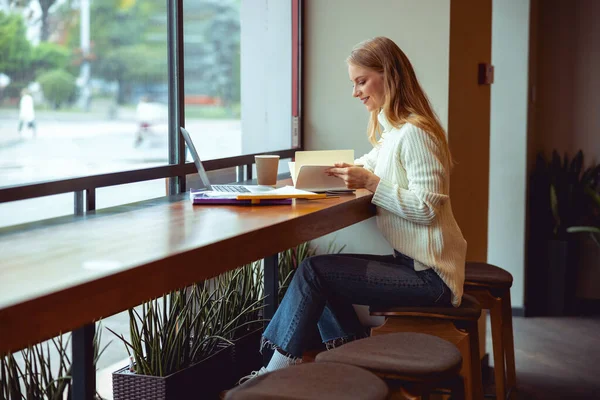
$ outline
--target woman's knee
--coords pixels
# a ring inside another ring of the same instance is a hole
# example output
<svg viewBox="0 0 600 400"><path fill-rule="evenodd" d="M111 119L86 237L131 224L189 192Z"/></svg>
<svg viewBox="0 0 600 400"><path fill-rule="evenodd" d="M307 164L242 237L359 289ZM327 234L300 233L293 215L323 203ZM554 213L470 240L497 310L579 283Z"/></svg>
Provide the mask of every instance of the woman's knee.
<svg viewBox="0 0 600 400"><path fill-rule="evenodd" d="M328 270L332 269L335 264L335 260L333 260L333 256L329 254L319 255L312 256L307 258L302 261L298 268L298 272L302 275L317 275L321 276L325 275Z"/></svg>
<svg viewBox="0 0 600 400"><path fill-rule="evenodd" d="M318 256L313 256L305 259L301 262L296 271L295 275L306 276L314 273L315 271L313 258L317 257Z"/></svg>

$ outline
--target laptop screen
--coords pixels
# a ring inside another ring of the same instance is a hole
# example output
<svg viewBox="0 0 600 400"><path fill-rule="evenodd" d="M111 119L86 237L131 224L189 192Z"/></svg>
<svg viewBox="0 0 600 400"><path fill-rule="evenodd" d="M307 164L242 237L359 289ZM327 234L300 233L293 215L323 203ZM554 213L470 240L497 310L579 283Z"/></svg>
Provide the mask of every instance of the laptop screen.
<svg viewBox="0 0 600 400"><path fill-rule="evenodd" d="M203 185L203 187L209 190L213 190L212 189L209 179L194 145L188 131L184 128L180 126L180 131L187 145L188 150L189 150L198 171L199 177Z"/></svg>

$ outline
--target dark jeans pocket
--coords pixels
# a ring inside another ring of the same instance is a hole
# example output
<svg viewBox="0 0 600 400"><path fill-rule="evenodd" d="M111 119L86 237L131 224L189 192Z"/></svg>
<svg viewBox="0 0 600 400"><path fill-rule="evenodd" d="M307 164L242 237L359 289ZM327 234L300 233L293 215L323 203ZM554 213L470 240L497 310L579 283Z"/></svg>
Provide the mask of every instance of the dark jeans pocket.
<svg viewBox="0 0 600 400"><path fill-rule="evenodd" d="M443 306L451 304L451 293L449 288L434 270L431 268L426 270L419 272L423 280L427 281L430 292L433 305L441 305Z"/></svg>

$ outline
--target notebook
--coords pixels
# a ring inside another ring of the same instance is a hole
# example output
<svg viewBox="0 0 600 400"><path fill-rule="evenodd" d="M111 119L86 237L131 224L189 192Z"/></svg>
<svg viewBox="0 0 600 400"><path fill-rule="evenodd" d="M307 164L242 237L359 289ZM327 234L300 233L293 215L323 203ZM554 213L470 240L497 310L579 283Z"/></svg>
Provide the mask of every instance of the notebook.
<svg viewBox="0 0 600 400"><path fill-rule="evenodd" d="M295 162L290 162L289 166L293 182L295 188L313 192L343 193L348 192L353 192L353 190L347 188L343 180L334 176L329 176L326 172L329 168L333 167L335 163L342 163L353 164L354 160L354 150L324 150L322 151L297 151L295 154Z"/></svg>
<svg viewBox="0 0 600 400"><path fill-rule="evenodd" d="M319 194L296 189L291 186L284 186L273 190L267 194L259 193L238 193L220 192L190 189L190 198L194 204L250 204L271 205L292 204L292 198L313 199L321 199L329 197L325 194Z"/></svg>
<svg viewBox="0 0 600 400"><path fill-rule="evenodd" d="M212 196L208 193L215 193L204 191L205 190L197 191L192 189L190 192L190 201L194 204L219 205L217 204L229 205L292 205L292 198L277 198L239 199L233 193L231 197L226 194L223 196Z"/></svg>

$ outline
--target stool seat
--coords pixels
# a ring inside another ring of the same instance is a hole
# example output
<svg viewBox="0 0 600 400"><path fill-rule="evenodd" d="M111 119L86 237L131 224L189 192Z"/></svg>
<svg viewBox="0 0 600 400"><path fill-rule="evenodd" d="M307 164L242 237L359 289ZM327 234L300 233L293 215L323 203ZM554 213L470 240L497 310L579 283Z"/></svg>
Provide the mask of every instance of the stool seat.
<svg viewBox="0 0 600 400"><path fill-rule="evenodd" d="M370 400L383 400L387 398L388 388L384 381L372 373L356 366L330 363L306 363L277 370L257 377L227 392L225 400L259 400L270 399L311 400L315 399L346 400L352 398Z"/></svg>
<svg viewBox="0 0 600 400"><path fill-rule="evenodd" d="M494 265L482 262L467 262L465 270L465 285L468 286L472 285L477 286L491 286L499 288L511 288L513 281L513 276L507 271Z"/></svg>
<svg viewBox="0 0 600 400"><path fill-rule="evenodd" d="M456 346L448 341L429 334L410 332L400 332L374 336L350 342L329 351L320 353L316 358L316 362L334 362L359 366L380 374L391 374L404 377L410 380L433 381L439 381L451 378L457 375L461 367L462 361L461 353Z"/></svg>
<svg viewBox="0 0 600 400"><path fill-rule="evenodd" d="M435 306L431 307L427 306L419 306L397 307L386 308L373 306L370 307L370 314L376 316L391 316L400 314L404 315L408 315L412 314L421 316L426 315L435 315L441 318L472 320L478 319L481 314L481 306L477 300L471 295L464 294L462 300L460 307L455 307L449 306L445 307L441 306Z"/></svg>

